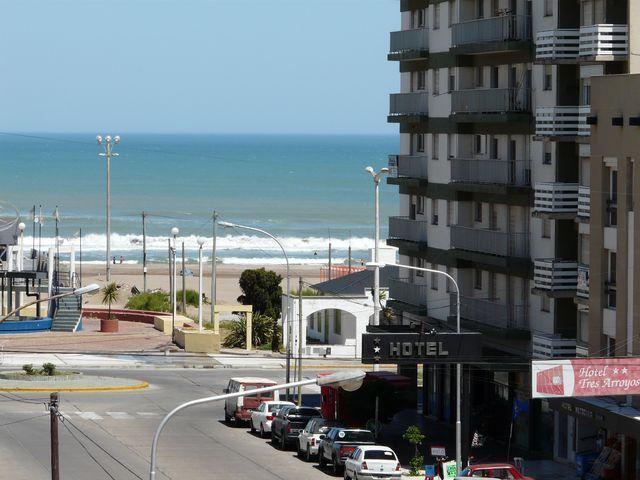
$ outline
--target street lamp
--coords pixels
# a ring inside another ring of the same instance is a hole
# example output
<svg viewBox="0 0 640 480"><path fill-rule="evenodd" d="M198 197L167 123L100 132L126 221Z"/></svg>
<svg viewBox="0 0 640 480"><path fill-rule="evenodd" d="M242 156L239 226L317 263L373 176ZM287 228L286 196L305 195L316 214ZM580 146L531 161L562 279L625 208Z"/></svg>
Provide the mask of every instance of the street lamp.
<svg viewBox="0 0 640 480"><path fill-rule="evenodd" d="M202 304L203 286L203 271L202 252L205 239L200 237L197 240L199 247L198 263L199 267L198 276L199 274L198 289L199 294L198 303L198 313L199 331L203 333L203 308ZM214 308L214 305L211 306Z"/></svg>
<svg viewBox="0 0 640 480"><path fill-rule="evenodd" d="M175 341L175 320L177 307L176 280L176 238L179 233L179 229L177 227L173 227L170 232L173 240L171 250L172 286L171 284L172 292L172 340Z"/></svg>
<svg viewBox="0 0 640 480"><path fill-rule="evenodd" d="M120 136L117 135L112 138L109 134L103 138L100 134L96 138L98 145L104 145L104 152L100 152L99 155L106 158L106 278L109 283L111 279L111 253L110 242L111 230L110 207L110 163L111 157L116 157L120 155L112 151L112 145L120 144Z"/></svg>
<svg viewBox="0 0 640 480"><path fill-rule="evenodd" d="M237 228L244 229L261 233L271 238L278 244L282 251L286 262L286 279L287 301L286 324L283 319L283 326L287 326L286 364L286 382L290 383L291 335L292 337L291 328L292 328L290 320L291 309L290 288L290 268L288 256L282 244L275 236L264 230L257 228L223 221L219 221L218 225L227 228ZM287 399L289 399L289 391L287 388ZM274 339L275 337L275 325L274 327ZM298 335L302 335L300 331Z"/></svg>
<svg viewBox="0 0 640 480"><path fill-rule="evenodd" d="M156 480L157 447L159 437L167 423L175 414L189 407L206 403L257 394L292 388L305 385L332 386L337 386L349 391L355 391L362 385L366 372L359 370L342 370L329 375L320 376L310 379L244 391L202 398L184 403L175 408L163 418L156 431L153 440L151 450L150 469L149 480Z"/></svg>
<svg viewBox="0 0 640 480"><path fill-rule="evenodd" d="M457 362L456 367L456 456L457 472L461 471L462 461L461 444L462 446L461 435L461 376L462 378L461 364ZM459 287L453 276L444 271L428 268L411 266L393 263L385 265L411 270L439 274L444 276L453 283L456 293L456 333L461 334L460 315L461 304ZM378 269L384 265L374 262L370 262L366 264L368 269Z"/></svg>

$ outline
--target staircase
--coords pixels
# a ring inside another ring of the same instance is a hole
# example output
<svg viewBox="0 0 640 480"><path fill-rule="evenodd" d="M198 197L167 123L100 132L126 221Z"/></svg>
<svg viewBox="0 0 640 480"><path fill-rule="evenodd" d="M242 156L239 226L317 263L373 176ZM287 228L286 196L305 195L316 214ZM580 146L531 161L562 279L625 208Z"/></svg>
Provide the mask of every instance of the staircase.
<svg viewBox="0 0 640 480"><path fill-rule="evenodd" d="M66 332L72 332L76 331L82 317L82 300L81 296L71 295L57 300L57 306L53 318L51 331Z"/></svg>

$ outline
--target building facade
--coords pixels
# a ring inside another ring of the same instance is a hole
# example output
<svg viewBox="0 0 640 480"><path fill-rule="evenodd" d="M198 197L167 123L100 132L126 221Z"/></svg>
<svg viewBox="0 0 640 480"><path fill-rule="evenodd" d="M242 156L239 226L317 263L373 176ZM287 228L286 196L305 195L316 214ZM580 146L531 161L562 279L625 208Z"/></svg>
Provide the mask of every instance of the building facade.
<svg viewBox="0 0 640 480"><path fill-rule="evenodd" d="M595 335L603 321L590 319L589 312L615 297L608 283L609 300L594 296L589 289L593 253L592 197L593 169L591 161L590 132L595 120L590 108L592 77L633 72L638 60L628 52L633 52L638 4L624 0L400 0L401 30L391 33L389 60L399 64L401 91L391 95L388 121L399 125L400 150L389 157L394 174L388 182L399 186L400 215L390 219L388 243L399 248L400 263L446 270L456 278L461 290L463 328L483 332L483 354L497 362L489 367L470 367L465 370L465 393L469 393L469 429L505 437L496 425L510 424L512 404L529 401L530 379L525 363L532 358L575 357L617 348L610 329ZM390 281L390 305L395 309L397 323L452 326L454 298L451 286L435 275L401 272L402 277ZM532 455L576 461L576 435L565 448L548 441L556 430L572 429L571 420L554 410L548 401L530 401L528 410L515 419L513 444ZM452 421L453 369L425 367L425 411L445 421ZM610 250L597 256L601 265L620 265L628 260ZM617 174L610 169L597 177L599 185L618 185ZM609 218L616 205L608 202Z"/></svg>

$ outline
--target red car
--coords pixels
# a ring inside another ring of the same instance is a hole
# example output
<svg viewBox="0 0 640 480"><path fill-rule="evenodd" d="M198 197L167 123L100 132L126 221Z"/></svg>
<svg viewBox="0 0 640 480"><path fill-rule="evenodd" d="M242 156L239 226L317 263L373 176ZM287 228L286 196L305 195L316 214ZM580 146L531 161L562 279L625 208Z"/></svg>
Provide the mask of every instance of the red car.
<svg viewBox="0 0 640 480"><path fill-rule="evenodd" d="M533 478L525 476L517 470L515 466L505 463L502 464L496 463L494 464L481 464L471 465L464 469L456 479L471 478L483 478L505 480L534 480Z"/></svg>

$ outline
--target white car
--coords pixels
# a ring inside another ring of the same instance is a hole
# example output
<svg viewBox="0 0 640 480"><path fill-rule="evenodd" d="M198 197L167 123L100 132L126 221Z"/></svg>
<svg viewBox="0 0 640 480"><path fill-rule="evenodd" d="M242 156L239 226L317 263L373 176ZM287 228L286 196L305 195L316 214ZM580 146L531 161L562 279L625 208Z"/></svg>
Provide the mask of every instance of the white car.
<svg viewBox="0 0 640 480"><path fill-rule="evenodd" d="M294 403L285 401L267 401L262 403L259 407L251 412L250 425L252 434L257 431L260 431L260 436L264 438L266 434L271 432L271 425L275 416L280 409L285 406L294 406Z"/></svg>
<svg viewBox="0 0 640 480"><path fill-rule="evenodd" d="M344 476L344 480L383 480L400 479L402 474L401 466L394 451L386 446L372 445L364 445L357 448L345 461Z"/></svg>
<svg viewBox="0 0 640 480"><path fill-rule="evenodd" d="M328 432L328 430L334 427L341 427L343 426L341 422L334 420L329 420L320 417L316 418L311 418L304 429L300 434L298 438L298 446L297 448L298 456L308 462L312 461L318 455L318 447L321 439L320 437Z"/></svg>

